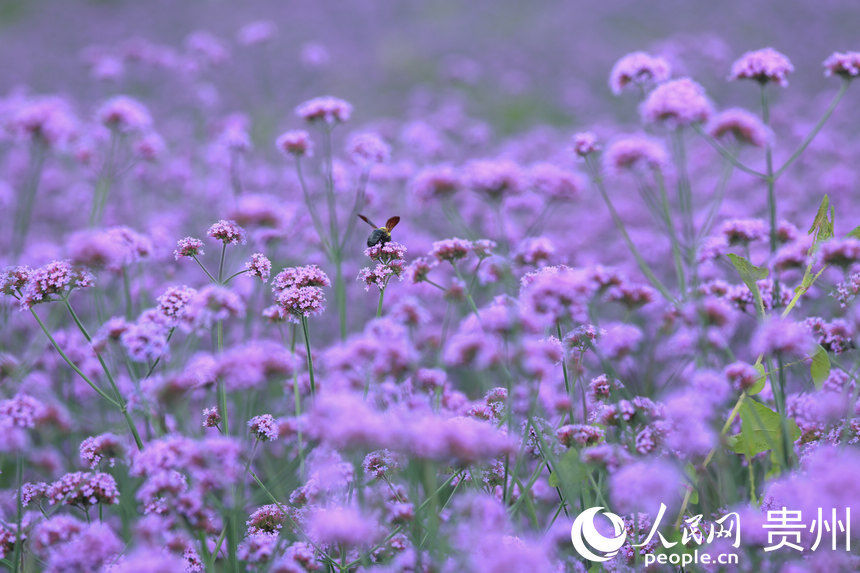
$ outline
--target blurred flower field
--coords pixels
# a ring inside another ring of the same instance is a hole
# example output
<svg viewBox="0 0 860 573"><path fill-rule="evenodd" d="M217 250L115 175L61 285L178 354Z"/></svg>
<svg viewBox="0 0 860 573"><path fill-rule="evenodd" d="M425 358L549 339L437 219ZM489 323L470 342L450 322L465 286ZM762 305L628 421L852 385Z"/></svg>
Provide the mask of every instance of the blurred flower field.
<svg viewBox="0 0 860 573"><path fill-rule="evenodd" d="M539 11L514 2L336 3L106 2L8 2L0 11L5 46L0 76L0 566L11 571L92 572L252 571L269 572L855 571L860 567L860 424L857 335L860 324L860 159L856 9L849 1L684 7L545 2Z"/></svg>

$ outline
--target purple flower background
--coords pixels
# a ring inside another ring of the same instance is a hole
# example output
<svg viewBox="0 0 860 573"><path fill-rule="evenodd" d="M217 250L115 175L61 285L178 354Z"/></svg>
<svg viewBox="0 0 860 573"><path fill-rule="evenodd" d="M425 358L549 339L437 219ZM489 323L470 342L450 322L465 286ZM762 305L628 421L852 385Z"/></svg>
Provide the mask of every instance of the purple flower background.
<svg viewBox="0 0 860 573"><path fill-rule="evenodd" d="M704 531L730 511L743 519L740 547L720 541L699 551L737 553L742 571L857 570L860 525L857 331L860 325L860 203L857 14L853 1L762 3L420 2L106 2L17 0L0 6L0 381L0 565L14 571L534 571L639 570L663 545L643 542L665 503L660 532L677 541L679 523ZM855 550L832 550L806 528L796 549L768 551L767 514L785 507L810 519L836 511ZM573 550L569 528L577 514L596 505L621 515L628 540L610 560L594 565Z"/></svg>

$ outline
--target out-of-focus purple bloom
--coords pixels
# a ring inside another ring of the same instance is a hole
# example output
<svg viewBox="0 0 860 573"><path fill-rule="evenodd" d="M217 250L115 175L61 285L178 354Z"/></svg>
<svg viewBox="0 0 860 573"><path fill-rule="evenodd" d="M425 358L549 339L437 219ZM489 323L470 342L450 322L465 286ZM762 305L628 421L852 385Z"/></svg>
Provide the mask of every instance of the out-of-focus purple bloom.
<svg viewBox="0 0 860 573"><path fill-rule="evenodd" d="M572 139L573 150L576 155L583 158L600 151L601 147L595 134L591 132L581 132L575 134Z"/></svg>
<svg viewBox="0 0 860 573"><path fill-rule="evenodd" d="M150 128L152 121L150 114L143 104L127 96L115 96L103 103L96 112L96 119L108 128L114 129L122 133L143 132Z"/></svg>
<svg viewBox="0 0 860 573"><path fill-rule="evenodd" d="M462 185L462 181L458 172L452 167L448 165L438 165L430 167L424 168L415 175L410 184L410 189L420 201L428 201L434 199L444 199L450 197L460 189Z"/></svg>
<svg viewBox="0 0 860 573"><path fill-rule="evenodd" d="M844 239L833 239L822 244L819 251L819 258L823 264L838 266L843 268L847 268L860 262L860 239L852 238Z"/></svg>
<svg viewBox="0 0 860 573"><path fill-rule="evenodd" d="M468 188L493 200L497 200L521 193L524 183L524 175L520 166L515 162L508 160L484 160L472 160L465 166L464 179L465 184Z"/></svg>
<svg viewBox="0 0 860 573"><path fill-rule="evenodd" d="M759 147L763 147L767 144L771 137L767 128L757 116L741 108L732 108L723 111L712 117L706 128L707 133L716 139L725 139L730 138L739 143Z"/></svg>
<svg viewBox="0 0 860 573"><path fill-rule="evenodd" d="M766 354L776 353L794 355L803 357L809 354L813 347L813 340L811 334L804 324L787 319L771 318L758 327L753 336L751 347L755 354Z"/></svg>
<svg viewBox="0 0 860 573"><path fill-rule="evenodd" d="M653 170L663 170L669 163L668 154L664 146L656 140L643 136L629 136L610 143L603 157L604 168L610 173L619 174L631 169L641 167Z"/></svg>
<svg viewBox="0 0 860 573"><path fill-rule="evenodd" d="M370 516L364 515L358 510L351 506L332 506L317 509L311 512L308 517L307 530L309 536L315 543L327 546L358 547L371 545L379 535L375 522Z"/></svg>
<svg viewBox="0 0 860 573"><path fill-rule="evenodd" d="M307 131L301 130L293 130L281 134L276 140L276 148L286 155L291 155L297 157L311 156L313 151L313 144Z"/></svg>
<svg viewBox="0 0 860 573"><path fill-rule="evenodd" d="M664 82L669 79L671 72L670 64L663 58L658 56L652 56L644 52L639 51L625 55L615 63L610 73L609 82L610 88L614 94L619 95L629 85L644 87Z"/></svg>
<svg viewBox="0 0 860 573"><path fill-rule="evenodd" d="M584 181L574 173L546 161L532 165L529 169L527 175L530 186L549 199L560 199L567 200L579 198L585 187Z"/></svg>
<svg viewBox="0 0 860 573"><path fill-rule="evenodd" d="M740 79L751 79L763 84L771 82L785 88L788 84L787 76L795 70L787 56L769 47L760 50L747 52L732 64L729 79L735 80Z"/></svg>
<svg viewBox="0 0 860 573"><path fill-rule="evenodd" d="M679 500L680 485L684 482L681 473L673 463L659 459L644 461L639 461L624 466L610 475L609 488L613 509L620 512L631 513L640 511L655 516L661 503L665 504L670 508L676 506Z"/></svg>
<svg viewBox="0 0 860 573"><path fill-rule="evenodd" d="M391 150L390 145L383 140L377 133L361 133L351 137L347 144L347 152L350 158L357 164L365 168L369 167L376 164L385 163L390 160Z"/></svg>
<svg viewBox="0 0 860 573"><path fill-rule="evenodd" d="M243 25L237 32L236 37L238 43L247 46L252 46L266 43L272 40L277 33L277 27L275 23L269 20L256 20Z"/></svg>
<svg viewBox="0 0 860 573"><path fill-rule="evenodd" d="M640 110L643 119L646 123L665 124L671 127L681 127L705 122L712 116L713 108L706 95L703 87L689 78L669 81L659 85L651 92L643 103Z"/></svg>
<svg viewBox="0 0 860 573"><path fill-rule="evenodd" d="M823 64L826 76L832 76L836 75L848 80L860 75L860 52L852 51L847 52L835 52L826 59Z"/></svg>
<svg viewBox="0 0 860 573"><path fill-rule="evenodd" d="M349 121L352 113L352 106L344 100L329 96L322 96L307 101L299 105L296 109L296 115L300 118L311 123L322 122L329 126Z"/></svg>

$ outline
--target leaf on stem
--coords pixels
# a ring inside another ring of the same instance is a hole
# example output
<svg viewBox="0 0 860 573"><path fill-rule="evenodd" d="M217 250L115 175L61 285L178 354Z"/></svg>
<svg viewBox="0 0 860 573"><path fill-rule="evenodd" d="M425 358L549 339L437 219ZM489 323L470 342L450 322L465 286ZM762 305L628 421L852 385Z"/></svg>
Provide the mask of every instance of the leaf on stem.
<svg viewBox="0 0 860 573"><path fill-rule="evenodd" d="M758 288L757 281L769 277L769 270L762 267L756 267L746 259L740 256L730 253L728 257L737 271L741 279L753 294L759 311L762 316L764 315L764 308L760 292Z"/></svg>
<svg viewBox="0 0 860 573"><path fill-rule="evenodd" d="M821 202L812 224L807 234L814 236L815 243L832 238L834 234L835 212L833 207L829 202L829 197L825 194Z"/></svg>
<svg viewBox="0 0 860 573"><path fill-rule="evenodd" d="M754 395L760 393L764 388L766 381L767 376L765 368L761 362L757 362L753 365L758 373L758 377L754 385L746 390L747 395Z"/></svg>
<svg viewBox="0 0 860 573"><path fill-rule="evenodd" d="M760 453L770 450L781 452L783 447L782 430L784 421L792 443L799 438L801 433L799 428L793 420L787 419L760 402L749 399L744 402L740 410L740 414L742 425L740 433L729 437L726 441L733 452L744 455L749 459ZM781 455L775 455L771 457L777 463L785 457Z"/></svg>
<svg viewBox="0 0 860 573"><path fill-rule="evenodd" d="M829 375L831 370L831 363L827 352L821 345L816 345L817 347L812 359L810 370L815 388L821 390L823 383Z"/></svg>
<svg viewBox="0 0 860 573"><path fill-rule="evenodd" d="M548 482L551 487L558 487L562 489L568 498L575 498L582 484L587 480L588 470L585 465L581 462L578 451L572 448L563 454L553 466L553 471L548 478Z"/></svg>

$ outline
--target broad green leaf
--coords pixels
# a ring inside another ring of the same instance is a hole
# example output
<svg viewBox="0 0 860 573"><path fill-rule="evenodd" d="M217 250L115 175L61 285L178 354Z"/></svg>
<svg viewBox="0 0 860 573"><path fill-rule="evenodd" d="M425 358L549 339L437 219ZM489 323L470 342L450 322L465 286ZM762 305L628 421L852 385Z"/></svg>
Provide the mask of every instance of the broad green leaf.
<svg viewBox="0 0 860 573"><path fill-rule="evenodd" d="M749 395L754 395L760 393L764 389L766 381L766 372L764 367L761 362L757 362L753 365L757 371L759 375L757 379L755 384L745 392Z"/></svg>
<svg viewBox="0 0 860 573"><path fill-rule="evenodd" d="M570 449L562 455L554 466L554 470L548 478L548 482L551 487L560 487L566 491L579 490L582 484L587 478L587 467L580 461L579 452L575 449Z"/></svg>
<svg viewBox="0 0 860 573"><path fill-rule="evenodd" d="M730 253L728 257L738 272L741 279L753 294L759 312L763 317L764 313L764 308L760 292L757 285L757 281L767 278L769 274L768 269L761 267L756 267L746 259L740 256Z"/></svg>
<svg viewBox="0 0 860 573"><path fill-rule="evenodd" d="M751 399L746 399L740 410L742 428L740 433L733 436L727 442L731 450L750 458L762 452L770 450L782 453L783 444L782 433L783 417L763 404ZM800 437L800 429L793 420L787 419L785 424L789 434L789 438L792 443ZM781 455L773 459L782 459Z"/></svg>
<svg viewBox="0 0 860 573"><path fill-rule="evenodd" d="M821 389L823 383L830 373L831 369L831 363L827 351L819 345L816 345L817 347L815 354L813 355L810 369L814 385L815 385L816 389Z"/></svg>
<svg viewBox="0 0 860 573"><path fill-rule="evenodd" d="M856 227L852 230L852 231L848 233L847 238L853 238L860 239L860 226Z"/></svg>

